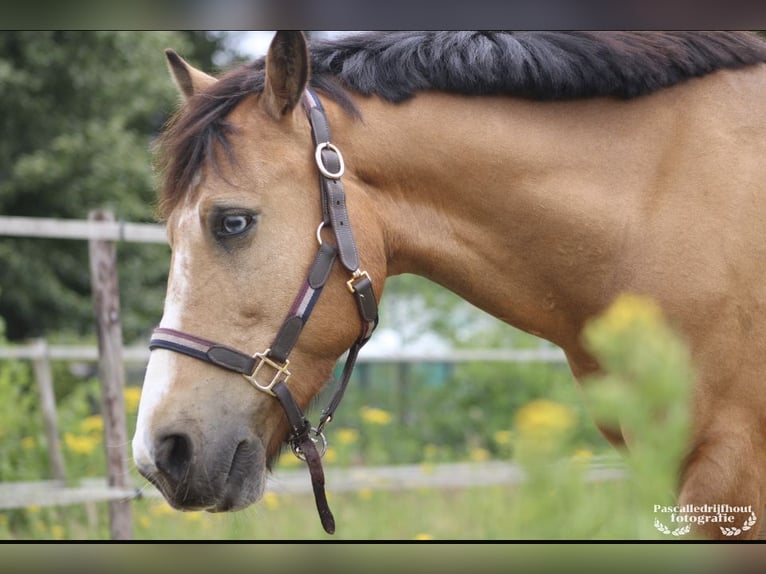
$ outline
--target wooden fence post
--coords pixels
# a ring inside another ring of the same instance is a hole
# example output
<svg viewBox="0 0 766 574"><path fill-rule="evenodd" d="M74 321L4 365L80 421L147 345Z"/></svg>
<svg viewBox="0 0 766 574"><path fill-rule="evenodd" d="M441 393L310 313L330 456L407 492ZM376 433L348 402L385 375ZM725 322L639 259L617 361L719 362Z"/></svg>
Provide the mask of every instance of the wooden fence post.
<svg viewBox="0 0 766 574"><path fill-rule="evenodd" d="M66 477L64 461L62 454L58 431L57 416L51 368L48 353L47 342L43 339L37 339L34 344L36 355L32 362L36 381L38 388L49 457L51 478L63 483Z"/></svg>
<svg viewBox="0 0 766 574"><path fill-rule="evenodd" d="M129 488L129 477L126 447L128 443L123 391L125 383L125 377L122 359L122 339L118 280L115 245L113 241L90 239L89 244L89 255L96 327L98 338L102 412L104 423L104 434L107 462L108 483L110 487ZM127 540L132 538L131 500L109 501L111 539ZM98 210L89 212L89 222L113 222L115 217L109 212Z"/></svg>

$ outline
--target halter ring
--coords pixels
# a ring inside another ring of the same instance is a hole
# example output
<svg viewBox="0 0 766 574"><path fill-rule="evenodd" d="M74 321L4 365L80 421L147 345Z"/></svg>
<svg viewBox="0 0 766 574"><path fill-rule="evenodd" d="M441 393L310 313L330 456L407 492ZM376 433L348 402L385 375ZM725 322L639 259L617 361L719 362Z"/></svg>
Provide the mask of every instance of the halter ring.
<svg viewBox="0 0 766 574"><path fill-rule="evenodd" d="M345 165L342 154L336 146L329 142L318 143L315 152L315 160L320 173L324 176L329 179L337 180L341 178L345 170ZM325 165L322 156L322 151L326 149L333 151L337 156L339 164L338 170L334 172L329 171Z"/></svg>
<svg viewBox="0 0 766 574"><path fill-rule="evenodd" d="M317 450L320 458L323 457L327 449L327 442L326 438L322 432L313 427L308 430L310 440L317 446ZM299 445L294 442L291 442L291 448L296 457L303 461L307 460L306 459L305 455L301 450Z"/></svg>

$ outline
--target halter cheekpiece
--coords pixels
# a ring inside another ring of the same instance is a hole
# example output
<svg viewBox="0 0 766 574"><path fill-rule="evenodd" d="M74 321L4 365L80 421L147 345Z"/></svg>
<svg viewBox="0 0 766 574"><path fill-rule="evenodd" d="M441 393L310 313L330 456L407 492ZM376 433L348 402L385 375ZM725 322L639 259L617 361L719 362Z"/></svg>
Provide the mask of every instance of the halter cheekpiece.
<svg viewBox="0 0 766 574"><path fill-rule="evenodd" d="M307 88L302 101L311 127L319 178L323 218L316 231L319 248L307 275L284 321L270 347L253 355L178 330L160 327L154 330L149 345L150 350L164 349L184 354L240 374L256 389L274 396L282 406L290 426L289 442L294 453L308 464L317 508L324 529L331 534L335 529L334 518L327 503L321 459L327 444L323 431L341 400L361 348L371 336L378 322L378 310L370 276L359 267L359 256L347 213L345 193L341 181L345 166L341 152L330 140L329 123L321 102L312 88ZM328 279L336 258L351 275L346 285L356 301L361 323L361 333L349 350L340 380L328 405L322 413L316 427L311 426L290 391L287 382L290 377L288 356L293 349ZM327 226L334 231L335 244L324 242L321 232Z"/></svg>

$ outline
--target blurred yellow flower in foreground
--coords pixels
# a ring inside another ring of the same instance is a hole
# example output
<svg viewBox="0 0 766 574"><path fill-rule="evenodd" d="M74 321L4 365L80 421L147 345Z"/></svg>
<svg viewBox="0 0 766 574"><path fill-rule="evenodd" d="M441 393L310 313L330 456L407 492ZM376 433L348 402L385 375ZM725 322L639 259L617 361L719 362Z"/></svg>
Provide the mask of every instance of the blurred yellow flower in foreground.
<svg viewBox="0 0 766 574"><path fill-rule="evenodd" d="M544 399L540 399L531 402L520 408L516 415L516 428L520 434L529 437L556 435L560 434L572 428L575 422L575 416L572 410L565 405Z"/></svg>
<svg viewBox="0 0 766 574"><path fill-rule="evenodd" d="M141 394L141 388L134 386L124 387L124 391L123 393L126 411L129 413L133 413L137 412Z"/></svg>
<svg viewBox="0 0 766 574"><path fill-rule="evenodd" d="M80 430L84 433L89 433L94 432L101 433L103 432L104 424L103 417L100 415L92 415L82 420L80 424Z"/></svg>
<svg viewBox="0 0 766 574"><path fill-rule="evenodd" d="M620 333L635 327L654 329L661 324L663 319L662 312L657 303L647 297L628 293L623 293L616 298L600 319L602 328L614 334Z"/></svg>
<svg viewBox="0 0 766 574"><path fill-rule="evenodd" d="M382 409L371 407L362 407L360 410L360 415L363 421L367 423L381 425L386 425L390 423L392 419L391 413Z"/></svg>
<svg viewBox="0 0 766 574"><path fill-rule="evenodd" d="M26 436L21 439L20 444L23 449L28 450L33 449L36 445L36 441L34 437Z"/></svg>
<svg viewBox="0 0 766 574"><path fill-rule="evenodd" d="M93 453L100 441L100 437L98 436L76 435L68 432L64 434L64 443L69 450L77 454L87 455Z"/></svg>

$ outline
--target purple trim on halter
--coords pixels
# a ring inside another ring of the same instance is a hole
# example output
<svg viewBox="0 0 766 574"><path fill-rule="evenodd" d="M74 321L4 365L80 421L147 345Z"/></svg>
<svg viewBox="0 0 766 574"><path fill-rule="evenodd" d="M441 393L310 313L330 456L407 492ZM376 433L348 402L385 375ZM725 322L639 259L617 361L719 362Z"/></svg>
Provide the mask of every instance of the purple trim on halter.
<svg viewBox="0 0 766 574"><path fill-rule="evenodd" d="M316 94L311 88L307 88L304 92L304 105L307 109L321 107L321 103Z"/></svg>
<svg viewBox="0 0 766 574"><path fill-rule="evenodd" d="M153 332L153 338L160 339L190 348L205 353L212 347L216 345L216 343L172 329L158 327ZM160 335L160 337L154 337L154 335Z"/></svg>
<svg viewBox="0 0 766 574"><path fill-rule="evenodd" d="M297 316L301 317L302 319L310 313L318 297L321 292L321 289L314 289L306 282L304 282L303 286L288 312L288 317Z"/></svg>

